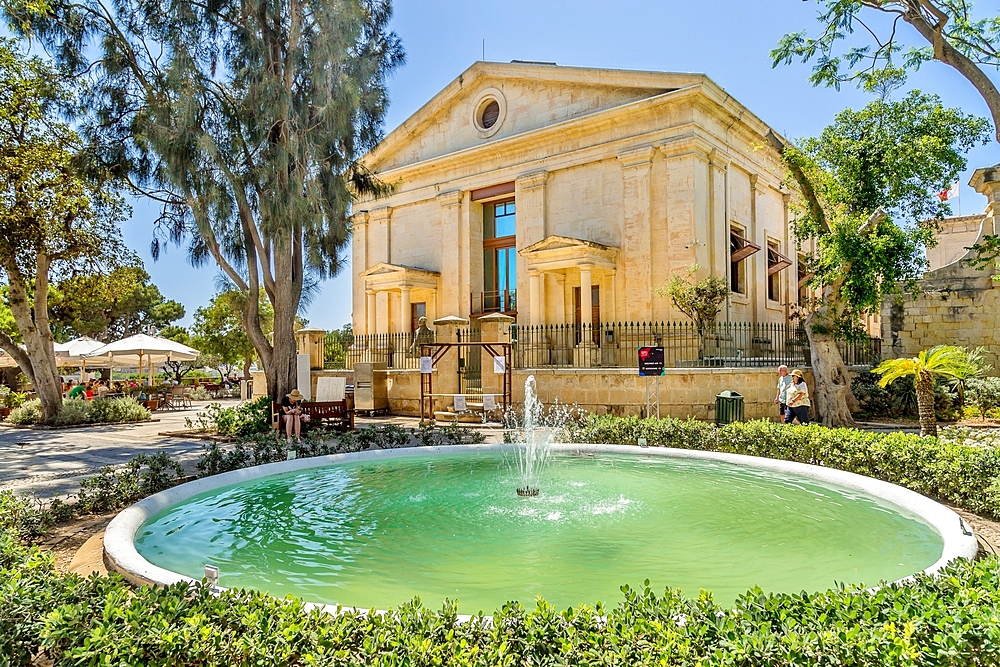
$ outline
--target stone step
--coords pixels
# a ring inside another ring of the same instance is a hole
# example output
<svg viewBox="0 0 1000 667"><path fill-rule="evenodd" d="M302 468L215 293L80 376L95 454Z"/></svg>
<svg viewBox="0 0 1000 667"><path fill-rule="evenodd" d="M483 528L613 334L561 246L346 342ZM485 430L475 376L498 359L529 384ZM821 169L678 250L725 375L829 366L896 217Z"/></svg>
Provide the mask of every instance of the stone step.
<svg viewBox="0 0 1000 667"><path fill-rule="evenodd" d="M479 413L457 413L450 411L435 411L434 415L435 421L448 422L473 423L482 423L482 415Z"/></svg>

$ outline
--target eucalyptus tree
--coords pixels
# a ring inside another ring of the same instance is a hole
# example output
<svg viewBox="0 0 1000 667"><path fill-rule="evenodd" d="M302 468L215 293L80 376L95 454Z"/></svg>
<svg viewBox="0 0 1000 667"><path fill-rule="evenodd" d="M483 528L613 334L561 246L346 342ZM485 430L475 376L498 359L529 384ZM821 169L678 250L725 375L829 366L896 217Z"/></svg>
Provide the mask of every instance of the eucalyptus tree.
<svg viewBox="0 0 1000 667"><path fill-rule="evenodd" d="M57 59L89 82L83 131L106 169L162 204L151 247L156 257L168 242L186 243L190 261L197 266L214 262L245 297L241 320L266 373L269 393L276 398L296 386L294 320L309 279L333 275L342 269L352 193L382 195L388 190L359 160L380 140L387 103L386 78L405 58L398 37L387 28L392 8L387 0L215 0L49 0L6 0L11 27L40 40ZM257 295L262 288L273 308L273 338L265 336Z"/></svg>
<svg viewBox="0 0 1000 667"><path fill-rule="evenodd" d="M9 40L0 40L0 276L6 284L3 292L14 327L0 329L0 344L32 382L42 405L44 421L53 419L62 407L62 388L55 357L48 305L50 282L76 274L99 272L111 265L122 250L117 225L123 214L122 200L99 183L81 173L80 142L76 134L60 119L60 107L73 101L67 79L41 59L22 55ZM23 349L16 343L19 337L23 342Z"/></svg>
<svg viewBox="0 0 1000 667"><path fill-rule="evenodd" d="M933 242L934 222L948 213L948 205L937 196L966 166L965 152L974 145L990 141L989 121L943 106L937 96L912 91L900 100L892 100L885 88L882 97L859 111L845 110L818 136L791 146L770 135L771 144L782 154L790 179L802 195L796 208L795 233L799 243L813 239L816 251L807 260L810 273L809 284L821 294L809 307L804 326L811 345L817 407L825 426L852 426L850 380L836 340L857 335L861 318L878 312L886 296L914 287L926 268L923 249Z"/></svg>

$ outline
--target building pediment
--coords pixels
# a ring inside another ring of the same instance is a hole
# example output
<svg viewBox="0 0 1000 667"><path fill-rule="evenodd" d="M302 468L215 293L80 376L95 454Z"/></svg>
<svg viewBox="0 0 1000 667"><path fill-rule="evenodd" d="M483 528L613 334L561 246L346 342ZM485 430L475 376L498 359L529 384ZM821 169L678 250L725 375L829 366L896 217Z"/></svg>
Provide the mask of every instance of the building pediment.
<svg viewBox="0 0 1000 667"><path fill-rule="evenodd" d="M365 281L366 290L381 291L407 288L412 289L436 289L440 273L415 267L385 263L379 263L358 275Z"/></svg>
<svg viewBox="0 0 1000 667"><path fill-rule="evenodd" d="M553 271L584 266L600 269L615 270L619 249L592 241L553 235L520 250L519 254L524 258L526 268L530 271Z"/></svg>
<svg viewBox="0 0 1000 667"><path fill-rule="evenodd" d="M386 137L364 160L369 168L380 172L442 156L559 123L703 83L704 75L565 67L541 63L498 63L476 62ZM485 124L483 114L488 109Z"/></svg>

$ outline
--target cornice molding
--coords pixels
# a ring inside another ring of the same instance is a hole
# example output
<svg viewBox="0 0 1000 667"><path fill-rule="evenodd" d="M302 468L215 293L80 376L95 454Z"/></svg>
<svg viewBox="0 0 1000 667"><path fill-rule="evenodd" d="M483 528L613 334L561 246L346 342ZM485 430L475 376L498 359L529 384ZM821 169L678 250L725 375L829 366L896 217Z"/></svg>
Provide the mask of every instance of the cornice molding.
<svg viewBox="0 0 1000 667"><path fill-rule="evenodd" d="M618 153L617 157L623 169L633 168L651 164L656 150L653 146L647 145L639 147L625 150Z"/></svg>
<svg viewBox="0 0 1000 667"><path fill-rule="evenodd" d="M463 198L463 192L460 190L453 190L437 194L437 200L440 206L445 208L449 208L461 205Z"/></svg>
<svg viewBox="0 0 1000 667"><path fill-rule="evenodd" d="M516 184L518 189L528 191L540 188L545 186L548 179L549 173L545 170L541 170L525 174L517 177Z"/></svg>

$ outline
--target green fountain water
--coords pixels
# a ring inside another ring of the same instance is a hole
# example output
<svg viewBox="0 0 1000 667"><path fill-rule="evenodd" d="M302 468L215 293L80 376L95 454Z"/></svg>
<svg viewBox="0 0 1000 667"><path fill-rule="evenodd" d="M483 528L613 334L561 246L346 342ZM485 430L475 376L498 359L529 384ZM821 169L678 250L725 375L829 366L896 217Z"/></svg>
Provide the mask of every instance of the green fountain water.
<svg viewBox="0 0 1000 667"><path fill-rule="evenodd" d="M149 562L200 579L205 563L220 567L222 587L254 587L275 595L296 594L308 600L368 608L396 606L416 596L434 608L445 598L458 599L461 613L490 612L510 599L529 604L539 594L558 606L619 600L621 584L639 585L647 577L655 588L676 587L693 596L704 587L726 604L755 584L771 591L823 590L839 582L872 584L905 576L932 565L942 553L942 539L920 519L880 499L800 477L710 461L635 455L573 455L553 452L538 478L539 496L520 498L513 491L522 482L515 452L468 451L460 453L346 463L269 477L195 496L153 517L138 533L135 546Z"/></svg>

